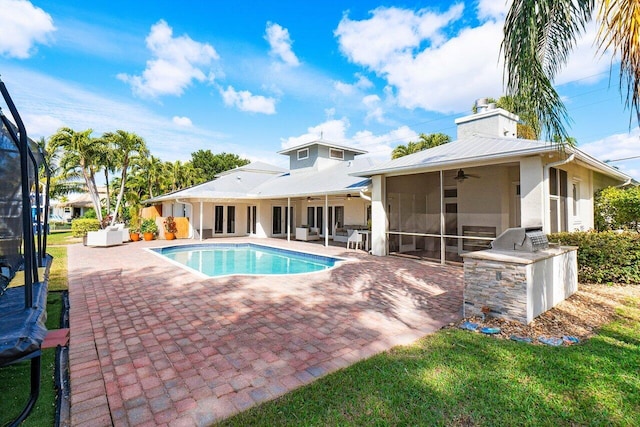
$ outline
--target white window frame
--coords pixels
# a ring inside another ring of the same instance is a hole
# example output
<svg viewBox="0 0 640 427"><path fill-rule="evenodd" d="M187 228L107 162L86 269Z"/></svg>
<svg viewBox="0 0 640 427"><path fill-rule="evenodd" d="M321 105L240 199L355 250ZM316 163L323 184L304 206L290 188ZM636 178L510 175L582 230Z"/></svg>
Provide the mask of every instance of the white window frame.
<svg viewBox="0 0 640 427"><path fill-rule="evenodd" d="M297 160L303 160L309 158L309 148L305 148L297 151Z"/></svg>
<svg viewBox="0 0 640 427"><path fill-rule="evenodd" d="M329 152L330 156L331 159L344 160L344 150L339 149L335 148L329 148ZM334 152L339 153L340 153L340 156L337 156L333 154Z"/></svg>

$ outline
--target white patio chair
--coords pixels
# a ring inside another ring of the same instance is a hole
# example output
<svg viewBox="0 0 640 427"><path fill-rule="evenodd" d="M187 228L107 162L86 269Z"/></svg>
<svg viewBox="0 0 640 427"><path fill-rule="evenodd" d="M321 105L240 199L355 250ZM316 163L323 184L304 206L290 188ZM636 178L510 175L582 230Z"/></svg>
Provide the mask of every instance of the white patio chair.
<svg viewBox="0 0 640 427"><path fill-rule="evenodd" d="M350 233L347 239L347 249L350 249L351 245L353 245L353 250L358 249L358 246L361 250L363 247L363 238L361 234L356 230L350 230Z"/></svg>

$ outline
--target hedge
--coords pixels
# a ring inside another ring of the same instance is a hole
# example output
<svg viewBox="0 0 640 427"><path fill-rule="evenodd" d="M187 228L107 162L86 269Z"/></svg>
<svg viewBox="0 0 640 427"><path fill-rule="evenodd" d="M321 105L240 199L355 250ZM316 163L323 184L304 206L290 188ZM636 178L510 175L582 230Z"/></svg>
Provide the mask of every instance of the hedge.
<svg viewBox="0 0 640 427"><path fill-rule="evenodd" d="M100 229L100 224L98 220L94 219L79 218L73 220L71 226L72 235L75 237L82 237L86 236L87 232L92 231L96 231Z"/></svg>
<svg viewBox="0 0 640 427"><path fill-rule="evenodd" d="M587 232L557 233L548 235L549 242L558 242L563 245L578 246L578 278L581 283L632 284L640 284L640 234L635 232L614 232L610 231L602 232L591 231Z"/></svg>

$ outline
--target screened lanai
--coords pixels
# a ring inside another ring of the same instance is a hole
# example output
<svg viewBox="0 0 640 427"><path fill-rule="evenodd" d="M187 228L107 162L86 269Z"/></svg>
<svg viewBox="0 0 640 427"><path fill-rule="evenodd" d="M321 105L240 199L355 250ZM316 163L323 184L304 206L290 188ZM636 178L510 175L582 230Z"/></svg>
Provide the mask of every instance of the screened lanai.
<svg viewBox="0 0 640 427"><path fill-rule="evenodd" d="M486 249L491 240L507 228L520 226L520 171L518 162L509 164L443 170L414 174L386 177L386 203L388 223L388 251L392 254L401 254L445 262L462 262L460 254L464 252Z"/></svg>

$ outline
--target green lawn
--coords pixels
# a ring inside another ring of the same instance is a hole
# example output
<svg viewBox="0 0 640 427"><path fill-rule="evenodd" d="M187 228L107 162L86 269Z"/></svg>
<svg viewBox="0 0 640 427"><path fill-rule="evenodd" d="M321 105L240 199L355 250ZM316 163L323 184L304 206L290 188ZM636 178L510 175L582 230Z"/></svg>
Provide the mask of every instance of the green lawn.
<svg viewBox="0 0 640 427"><path fill-rule="evenodd" d="M47 246L56 245L64 245L82 242L82 238L73 238L71 231L67 231L57 232L52 231L47 237Z"/></svg>
<svg viewBox="0 0 640 427"><path fill-rule="evenodd" d="M0 369L0 425L4 425L11 419L18 415L28 399L30 379L30 361L26 361ZM41 376L41 389L39 397L31 413L22 426L31 426L38 427L54 425L56 395L54 385L54 379L55 349L43 350ZM47 309L47 329L59 329L60 321L60 314L62 307L61 292L50 292L48 296Z"/></svg>
<svg viewBox="0 0 640 427"><path fill-rule="evenodd" d="M460 330L444 330L420 340L416 345L396 348L328 376L312 384L221 423L228 426L339 425L536 425L640 425L640 300L630 300L619 312L619 319L603 327L598 334L584 344L558 348L531 345L496 339Z"/></svg>

